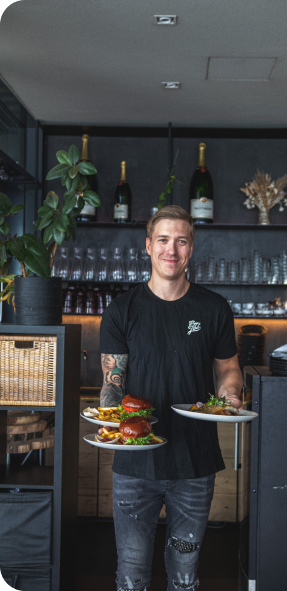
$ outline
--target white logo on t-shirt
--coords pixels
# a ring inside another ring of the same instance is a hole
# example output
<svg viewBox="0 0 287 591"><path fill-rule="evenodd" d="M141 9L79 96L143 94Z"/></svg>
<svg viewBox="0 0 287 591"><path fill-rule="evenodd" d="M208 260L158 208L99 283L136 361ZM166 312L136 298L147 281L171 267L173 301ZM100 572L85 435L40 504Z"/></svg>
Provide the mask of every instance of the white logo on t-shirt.
<svg viewBox="0 0 287 591"><path fill-rule="evenodd" d="M188 333L186 334L190 335L193 332L199 331L201 328L201 324L200 322L196 322L193 320L191 321L189 321L188 329Z"/></svg>

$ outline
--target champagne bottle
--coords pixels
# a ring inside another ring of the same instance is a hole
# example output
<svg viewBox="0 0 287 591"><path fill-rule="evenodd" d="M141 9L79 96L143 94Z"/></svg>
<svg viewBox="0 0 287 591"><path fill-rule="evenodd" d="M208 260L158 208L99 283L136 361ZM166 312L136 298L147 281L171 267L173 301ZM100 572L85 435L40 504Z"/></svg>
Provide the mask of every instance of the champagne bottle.
<svg viewBox="0 0 287 591"><path fill-rule="evenodd" d="M206 145L203 143L199 143L199 158L198 165L192 177L190 185L190 213L193 219L194 223L198 224L201 223L213 223L213 185L210 173L207 169L205 161L205 153Z"/></svg>
<svg viewBox="0 0 287 591"><path fill-rule="evenodd" d="M126 177L126 162L122 160L121 165L121 177L115 192L114 203L114 222L120 223L121 222L131 222L131 191L128 183Z"/></svg>
<svg viewBox="0 0 287 591"><path fill-rule="evenodd" d="M86 203L85 203L84 207L81 211L78 217L77 216L78 221L87 222L91 222L91 221L95 222L97 219L97 208ZM90 162L89 147L89 135L85 133L82 137L82 150L80 160L82 162ZM88 187L85 188L97 193L97 175L90 175L87 177L88 181ZM81 188L81 182L77 189L80 190Z"/></svg>

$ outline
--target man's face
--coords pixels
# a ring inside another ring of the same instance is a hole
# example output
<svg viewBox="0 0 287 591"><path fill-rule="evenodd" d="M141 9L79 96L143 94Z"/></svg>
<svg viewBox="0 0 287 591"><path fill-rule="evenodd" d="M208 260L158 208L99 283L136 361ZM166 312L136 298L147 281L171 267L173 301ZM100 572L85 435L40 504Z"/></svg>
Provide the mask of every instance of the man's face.
<svg viewBox="0 0 287 591"><path fill-rule="evenodd" d="M151 241L148 237L146 240L146 249L151 258L153 269L161 278L174 280L183 275L185 270L192 255L193 245L191 244L190 229L189 222L182 220L177 220L168 219L160 220L155 226Z"/></svg>

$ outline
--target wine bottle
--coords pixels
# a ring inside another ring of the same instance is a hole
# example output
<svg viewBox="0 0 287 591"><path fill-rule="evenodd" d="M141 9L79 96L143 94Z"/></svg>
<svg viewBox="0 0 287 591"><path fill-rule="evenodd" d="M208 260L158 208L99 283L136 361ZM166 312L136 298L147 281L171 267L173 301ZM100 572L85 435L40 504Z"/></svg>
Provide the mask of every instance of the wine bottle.
<svg viewBox="0 0 287 591"><path fill-rule="evenodd" d="M94 223L97 219L97 208L86 203L85 203L84 207L79 214L77 218L78 221L87 222L91 222L92 220ZM82 162L90 162L89 145L89 135L85 133L82 137L82 150L80 160ZM98 193L97 188L97 175L90 175L87 177L88 181L88 187L85 188ZM78 190L81 190L81 182L78 187Z"/></svg>
<svg viewBox="0 0 287 591"><path fill-rule="evenodd" d="M126 177L126 162L122 160L121 165L121 177L115 192L114 203L114 222L120 223L123 222L131 222L131 191L128 183Z"/></svg>
<svg viewBox="0 0 287 591"><path fill-rule="evenodd" d="M213 185L211 176L206 166L205 159L205 154L206 144L200 142L199 147L199 158L198 165L192 177L190 185L190 213L195 224L204 223L213 223Z"/></svg>

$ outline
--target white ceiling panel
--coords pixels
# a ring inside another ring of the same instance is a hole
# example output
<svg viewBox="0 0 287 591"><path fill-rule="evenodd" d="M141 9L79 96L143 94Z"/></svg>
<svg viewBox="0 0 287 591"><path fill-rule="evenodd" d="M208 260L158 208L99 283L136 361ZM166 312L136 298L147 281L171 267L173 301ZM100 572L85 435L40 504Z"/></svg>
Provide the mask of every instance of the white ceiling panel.
<svg viewBox="0 0 287 591"><path fill-rule="evenodd" d="M0 74L34 117L45 123L69 123L103 125L166 125L169 120L178 126L245 127L278 127L287 125L287 39L286 30L287 0L239 0L235 3L227 0L102 0L24 0L11 4L3 15L0 27ZM154 15L178 15L176 26L154 26ZM179 90L163 89L162 82L178 81L182 84Z"/></svg>

